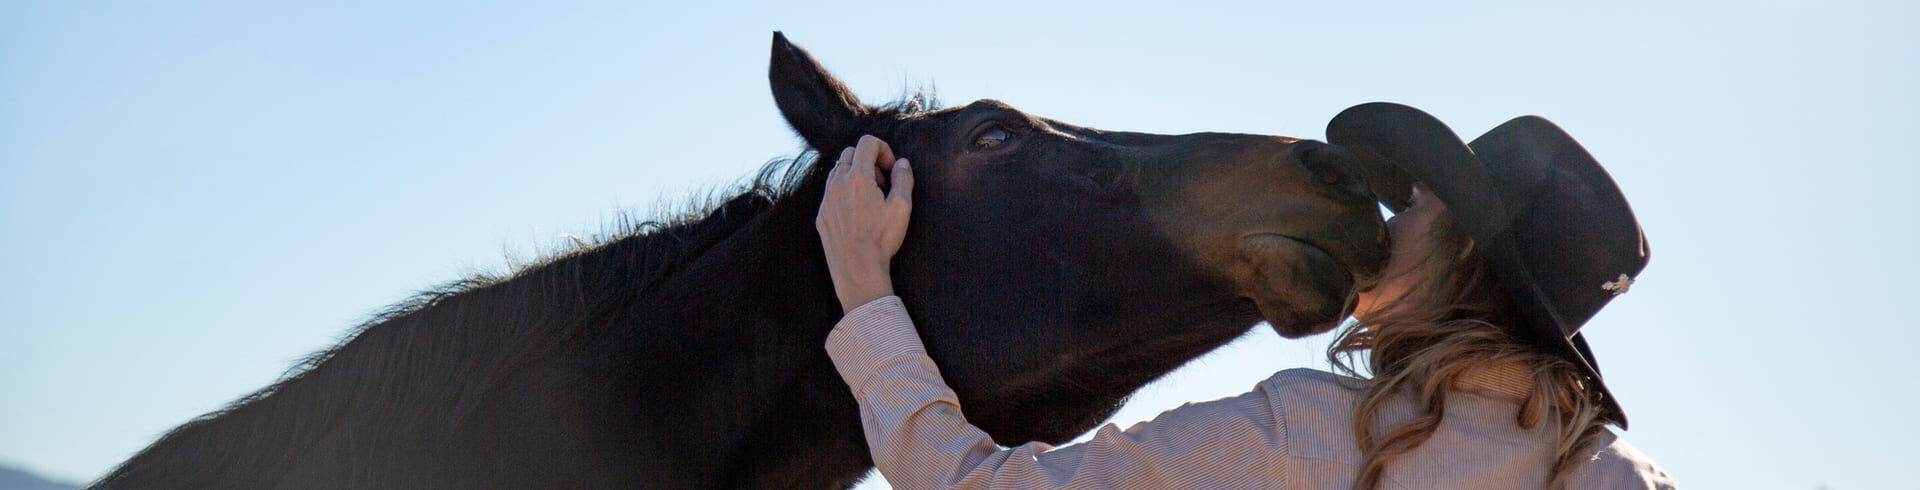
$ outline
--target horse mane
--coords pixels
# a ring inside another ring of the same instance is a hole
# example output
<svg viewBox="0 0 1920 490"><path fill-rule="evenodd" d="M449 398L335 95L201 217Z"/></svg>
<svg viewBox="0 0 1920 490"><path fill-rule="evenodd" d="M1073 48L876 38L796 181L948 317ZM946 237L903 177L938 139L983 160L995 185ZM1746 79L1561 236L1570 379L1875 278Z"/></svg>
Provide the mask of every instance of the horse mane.
<svg viewBox="0 0 1920 490"><path fill-rule="evenodd" d="M388 429L351 437L357 425L397 426L432 435L450 435L493 386L523 362L549 355L571 338L587 333L592 319L615 306L588 291L619 291L630 298L647 296L707 250L731 237L808 183L824 178L819 153L808 149L791 158L771 160L723 200L710 197L677 214L637 222L621 215L607 239L575 240L572 246L502 274L477 273L418 292L377 312L346 332L337 344L299 360L275 382L173 429L93 484L107 489L121 483L160 482L182 486L261 486L280 477L288 461L335 456L313 450L331 437L347 437L358 451L407 436ZM924 88L878 109L875 114L890 117L936 110L939 102ZM347 470L368 463L363 455L319 465ZM588 273L610 268L620 274Z"/></svg>

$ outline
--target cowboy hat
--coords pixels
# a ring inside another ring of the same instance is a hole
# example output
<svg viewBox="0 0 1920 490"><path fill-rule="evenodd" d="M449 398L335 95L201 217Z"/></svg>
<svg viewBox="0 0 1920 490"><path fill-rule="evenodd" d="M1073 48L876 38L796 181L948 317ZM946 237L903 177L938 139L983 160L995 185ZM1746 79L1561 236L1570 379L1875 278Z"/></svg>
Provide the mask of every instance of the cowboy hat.
<svg viewBox="0 0 1920 490"><path fill-rule="evenodd" d="M1375 102L1351 107L1336 115L1327 127L1328 141L1358 155L1364 176L1382 202L1395 213L1404 210L1414 182L1424 183L1465 229L1517 306L1517 325L1502 325L1522 339L1572 362L1586 376L1585 383L1604 412L1601 417L1626 429L1626 416L1602 379L1595 358L1579 329L1607 303L1627 290L1648 261L1647 241L1624 196L1604 169L1572 137L1551 122L1536 116L1515 117L1466 144L1434 116L1405 105Z"/></svg>

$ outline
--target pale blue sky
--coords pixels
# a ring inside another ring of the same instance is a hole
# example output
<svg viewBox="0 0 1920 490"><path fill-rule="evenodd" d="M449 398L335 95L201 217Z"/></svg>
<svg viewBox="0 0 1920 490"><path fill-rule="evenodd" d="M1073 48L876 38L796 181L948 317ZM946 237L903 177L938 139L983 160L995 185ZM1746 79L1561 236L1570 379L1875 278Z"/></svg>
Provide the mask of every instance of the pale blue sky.
<svg viewBox="0 0 1920 490"><path fill-rule="evenodd" d="M768 32L782 28L869 101L887 101L912 85L933 84L950 105L990 96L1043 116L1094 127L1156 132L1232 131L1322 138L1325 121L1345 106L1379 99L1424 107L1470 138L1517 114L1541 114L1566 128L1608 167L1634 204L1652 243L1652 263L1635 286L1587 329L1608 380L1635 422L1626 437L1691 488L1891 488L1909 485L1920 390L1906 363L1920 339L1903 307L1917 295L1919 221L1908 209L1918 164L1909 147L1920 127L1920 8L1911 2L1785 1L1688 5L1612 1L1603 6L1281 3L1204 6L1107 2L1055 7L1030 2L924 5L719 5L541 4L518 8L447 3L337 2L326 6L34 1L0 5L0 461L71 481L89 480L169 428L271 382L301 356L329 345L361 318L422 288L553 248L563 233L593 234L622 212L645 217L730 185L797 147L766 92ZM1325 337L1290 343L1263 329L1144 390L1115 420L1134 422L1184 402L1241 392L1280 368L1324 366Z"/></svg>

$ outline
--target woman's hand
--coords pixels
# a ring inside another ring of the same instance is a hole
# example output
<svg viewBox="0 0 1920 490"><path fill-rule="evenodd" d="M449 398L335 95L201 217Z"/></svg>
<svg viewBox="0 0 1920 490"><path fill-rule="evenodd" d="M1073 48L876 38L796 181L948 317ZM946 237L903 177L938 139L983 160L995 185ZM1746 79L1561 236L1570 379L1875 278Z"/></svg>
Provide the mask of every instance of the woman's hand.
<svg viewBox="0 0 1920 490"><path fill-rule="evenodd" d="M845 312L873 300L893 294L889 263L902 244L910 217L913 180L908 161L903 158L896 160L890 147L875 136L861 136L856 146L844 149L828 175L825 192L816 220L835 290ZM878 176L880 172L890 172L891 194L883 194Z"/></svg>

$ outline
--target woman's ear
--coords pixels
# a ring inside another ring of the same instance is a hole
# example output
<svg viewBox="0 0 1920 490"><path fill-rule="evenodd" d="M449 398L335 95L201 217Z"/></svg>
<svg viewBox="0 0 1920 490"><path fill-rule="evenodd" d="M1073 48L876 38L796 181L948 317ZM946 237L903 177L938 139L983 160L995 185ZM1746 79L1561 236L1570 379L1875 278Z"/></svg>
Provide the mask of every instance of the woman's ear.
<svg viewBox="0 0 1920 490"><path fill-rule="evenodd" d="M773 36L769 73L769 82L775 101L789 125L819 153L825 155L855 143L861 132L861 121L870 115L873 110L866 106L842 83L831 75L803 49L790 43L782 33L776 31Z"/></svg>

